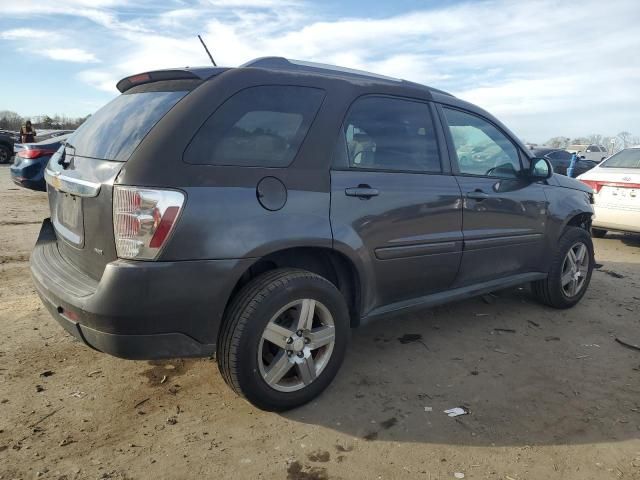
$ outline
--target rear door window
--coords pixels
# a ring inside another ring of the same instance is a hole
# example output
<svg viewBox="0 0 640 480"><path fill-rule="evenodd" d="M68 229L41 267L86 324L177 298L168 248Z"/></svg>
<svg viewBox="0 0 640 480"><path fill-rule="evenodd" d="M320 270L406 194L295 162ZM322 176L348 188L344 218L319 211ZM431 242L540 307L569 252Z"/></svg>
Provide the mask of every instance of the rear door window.
<svg viewBox="0 0 640 480"><path fill-rule="evenodd" d="M68 145L73 148L75 155L108 160L127 161L142 140L159 120L188 93L186 85L180 82L156 82L161 85L152 84L132 89L121 95L103 107L87 119L68 140ZM177 85L181 90L173 90ZM166 90L157 90L162 88Z"/></svg>
<svg viewBox="0 0 640 480"><path fill-rule="evenodd" d="M325 96L325 92L321 89L295 86L259 86L245 89L232 96L212 114L199 130L186 150L184 158L187 163L197 164L266 167L286 167L293 161Z"/></svg>
<svg viewBox="0 0 640 480"><path fill-rule="evenodd" d="M348 168L387 171L422 172L441 173L441 165L432 117L428 105L420 102L388 97L363 97L355 101L343 126L344 141L346 141L347 161Z"/></svg>

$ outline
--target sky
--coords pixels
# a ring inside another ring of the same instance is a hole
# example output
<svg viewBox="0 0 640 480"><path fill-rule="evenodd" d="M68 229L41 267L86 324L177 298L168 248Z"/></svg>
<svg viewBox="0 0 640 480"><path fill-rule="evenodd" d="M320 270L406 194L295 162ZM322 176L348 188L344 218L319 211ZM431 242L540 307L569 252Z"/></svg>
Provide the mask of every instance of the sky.
<svg viewBox="0 0 640 480"><path fill-rule="evenodd" d="M572 137L594 133L614 135L623 130L640 136L640 0L489 0L485 1L349 0L0 0L0 110L13 110L24 116L61 114L80 117L93 112L118 94L114 84L123 77L152 69L205 65L209 61L196 36L202 34L219 66L237 66L253 58L272 55L361 69L413 81L442 89L485 108L506 123L519 137L537 143L559 135Z"/></svg>

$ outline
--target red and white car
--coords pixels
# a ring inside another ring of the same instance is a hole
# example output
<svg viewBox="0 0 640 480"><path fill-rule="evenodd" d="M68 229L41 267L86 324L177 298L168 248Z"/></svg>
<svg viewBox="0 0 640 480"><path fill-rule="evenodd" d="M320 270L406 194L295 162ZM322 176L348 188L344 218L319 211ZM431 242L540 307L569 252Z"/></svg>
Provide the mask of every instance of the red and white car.
<svg viewBox="0 0 640 480"><path fill-rule="evenodd" d="M579 176L578 179L592 188L594 192L594 202L595 216L593 222L593 236L600 238L609 230L640 233L640 146L622 150L607 159L592 169Z"/></svg>

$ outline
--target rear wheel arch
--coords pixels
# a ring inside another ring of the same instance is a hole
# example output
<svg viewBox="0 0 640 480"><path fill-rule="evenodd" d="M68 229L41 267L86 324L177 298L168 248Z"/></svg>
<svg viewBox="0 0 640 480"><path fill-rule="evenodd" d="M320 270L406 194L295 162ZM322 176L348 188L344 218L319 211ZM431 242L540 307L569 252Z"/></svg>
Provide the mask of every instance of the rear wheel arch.
<svg viewBox="0 0 640 480"><path fill-rule="evenodd" d="M361 313L361 277L353 261L341 253L329 248L321 247L293 247L275 251L258 259L244 271L237 281L227 301L225 312L234 298L245 285L258 276L269 271L284 268L292 268L304 270L320 275L336 286L344 297L349 310L351 328L359 325Z"/></svg>

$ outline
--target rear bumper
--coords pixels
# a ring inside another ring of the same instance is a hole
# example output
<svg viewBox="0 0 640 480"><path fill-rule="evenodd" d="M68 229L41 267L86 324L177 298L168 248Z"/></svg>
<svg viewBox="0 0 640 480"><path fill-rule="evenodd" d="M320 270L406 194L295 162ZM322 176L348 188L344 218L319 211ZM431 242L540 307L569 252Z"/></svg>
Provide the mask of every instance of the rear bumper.
<svg viewBox="0 0 640 480"><path fill-rule="evenodd" d="M30 261L31 274L38 294L53 317L72 335L94 349L122 358L137 359L150 359L209 356L215 353L218 332L227 301L239 277L250 264L251 259L172 262L147 262L118 260L108 264L100 280L93 279L70 263L60 254L51 222L47 218L44 222Z"/></svg>
<svg viewBox="0 0 640 480"><path fill-rule="evenodd" d="M635 210L627 208L614 208L602 206L595 204L594 209L595 213L592 226L597 228L627 232L631 232L640 233L640 210Z"/></svg>
<svg viewBox="0 0 640 480"><path fill-rule="evenodd" d="M46 191L46 183L44 179L43 170L44 167L38 162L23 161L19 166L12 164L10 170L12 181L16 184L29 189L41 191Z"/></svg>

